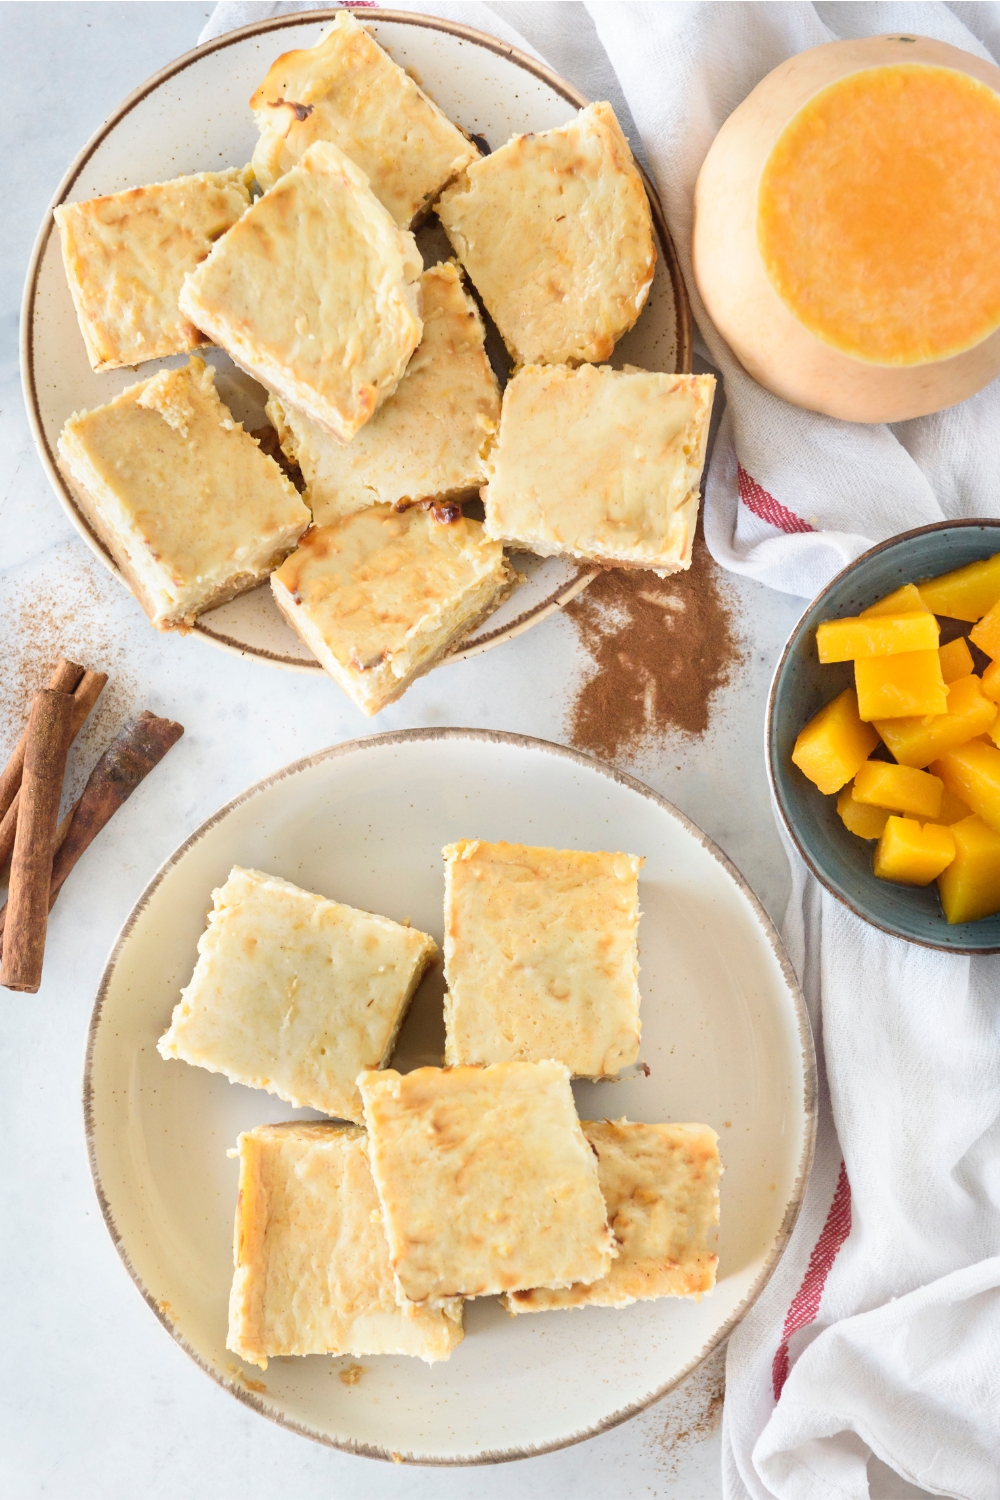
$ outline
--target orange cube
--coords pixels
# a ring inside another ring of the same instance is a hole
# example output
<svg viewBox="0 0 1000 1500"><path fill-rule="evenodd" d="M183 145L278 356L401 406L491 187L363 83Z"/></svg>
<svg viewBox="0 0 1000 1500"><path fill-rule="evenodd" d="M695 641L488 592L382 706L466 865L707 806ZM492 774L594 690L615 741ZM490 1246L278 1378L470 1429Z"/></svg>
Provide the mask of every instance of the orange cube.
<svg viewBox="0 0 1000 1500"><path fill-rule="evenodd" d="M878 735L871 726L862 722L858 714L857 698L853 688L848 688L821 709L809 722L798 735L791 757L796 766L825 794L836 792L851 779L878 743Z"/></svg>
<svg viewBox="0 0 1000 1500"><path fill-rule="evenodd" d="M837 804L837 811L846 828L855 835L865 840L877 840L881 835L890 814L887 810L858 802L853 796L853 786L849 783L839 793Z"/></svg>
<svg viewBox="0 0 1000 1500"><path fill-rule="evenodd" d="M950 829L933 823L922 825L915 820L894 815L889 817L874 854L874 875L880 879L913 886L926 886L938 877L954 858L956 847L955 840Z"/></svg>
<svg viewBox="0 0 1000 1500"><path fill-rule="evenodd" d="M955 857L938 878L938 889L944 913L949 924L974 921L1000 912L1000 834L974 815L955 824L951 830L955 845Z"/></svg>
<svg viewBox="0 0 1000 1500"><path fill-rule="evenodd" d="M958 637L939 649L939 656L943 677L946 684L973 673L975 664L965 637Z"/></svg>
<svg viewBox="0 0 1000 1500"><path fill-rule="evenodd" d="M872 656L855 660L855 682L861 719L868 722L880 719L944 714L947 710L947 689L943 679L937 647L926 650L917 650L888 656Z"/></svg>
<svg viewBox="0 0 1000 1500"><path fill-rule="evenodd" d="M1000 598L1000 553L988 559L970 564L917 585L921 597L927 608L936 614L967 621L974 622L982 618Z"/></svg>
<svg viewBox="0 0 1000 1500"><path fill-rule="evenodd" d="M986 823L1000 833L1000 750L991 745L978 742L972 742L951 750L933 763L933 772Z"/></svg>
<svg viewBox="0 0 1000 1500"><path fill-rule="evenodd" d="M853 785L853 798L857 802L936 821L940 813L944 784L938 777L925 771L877 760L869 760L857 772Z"/></svg>
<svg viewBox="0 0 1000 1500"><path fill-rule="evenodd" d="M970 633L970 639L988 656L992 659L1000 658L1000 600L979 620Z"/></svg>
<svg viewBox="0 0 1000 1500"><path fill-rule="evenodd" d="M850 617L824 622L817 627L817 646L820 662L825 664L867 658L938 649L939 627L935 617L925 610L892 616Z"/></svg>
<svg viewBox="0 0 1000 1500"><path fill-rule="evenodd" d="M859 617L863 619L871 616L900 614L923 610L930 613L923 601L917 586L909 582L881 600L861 611Z"/></svg>
<svg viewBox="0 0 1000 1500"><path fill-rule="evenodd" d="M1000 660L994 660L984 671L981 678L982 688L987 697L996 702L1000 702Z"/></svg>
<svg viewBox="0 0 1000 1500"><path fill-rule="evenodd" d="M997 705L985 696L978 676L972 675L955 681L947 689L947 713L931 717L906 717L881 719L875 722L875 728L896 759L901 764L920 768L928 766L935 758L987 731L997 717Z"/></svg>
<svg viewBox="0 0 1000 1500"><path fill-rule="evenodd" d="M970 816L972 811L968 805L946 786L944 786L942 796L941 807L935 821L944 825L950 826Z"/></svg>

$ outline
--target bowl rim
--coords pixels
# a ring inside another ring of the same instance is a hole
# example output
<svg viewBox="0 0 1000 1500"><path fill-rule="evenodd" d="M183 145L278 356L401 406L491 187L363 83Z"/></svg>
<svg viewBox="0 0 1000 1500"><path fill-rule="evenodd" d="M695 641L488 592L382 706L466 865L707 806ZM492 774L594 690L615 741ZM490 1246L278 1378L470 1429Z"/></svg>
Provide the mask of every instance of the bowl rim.
<svg viewBox="0 0 1000 1500"><path fill-rule="evenodd" d="M867 924L901 941L953 955L984 955L1000 953L1000 944L950 943L936 942L904 933L870 915L838 888L818 864L800 837L784 804L774 767L773 750L774 720L778 688L793 648L800 639L807 618L827 595L861 565L878 555L915 538L937 532L975 529L1000 531L1000 517L967 517L929 524L896 534L872 546L839 571L805 607L788 638L773 673L768 695L765 723L765 761L772 800L785 830L808 869L835 899Z"/></svg>

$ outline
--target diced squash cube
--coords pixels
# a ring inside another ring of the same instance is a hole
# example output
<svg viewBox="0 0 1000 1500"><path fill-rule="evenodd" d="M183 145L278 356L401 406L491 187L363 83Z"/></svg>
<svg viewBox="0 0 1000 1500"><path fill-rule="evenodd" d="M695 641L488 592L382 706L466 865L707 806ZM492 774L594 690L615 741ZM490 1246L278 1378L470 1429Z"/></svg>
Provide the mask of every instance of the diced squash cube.
<svg viewBox="0 0 1000 1500"><path fill-rule="evenodd" d="M993 660L1000 658L1000 600L979 620L970 633L970 638L977 647Z"/></svg>
<svg viewBox="0 0 1000 1500"><path fill-rule="evenodd" d="M971 675L953 682L947 689L947 713L935 716L921 716L879 719L875 721L875 728L899 764L920 768L926 767L939 756L988 730L997 716L997 705L985 696L978 676Z"/></svg>
<svg viewBox="0 0 1000 1500"><path fill-rule="evenodd" d="M973 673L975 664L965 637L958 637L939 649L939 655L944 683L949 684L959 678Z"/></svg>
<svg viewBox="0 0 1000 1500"><path fill-rule="evenodd" d="M854 799L858 802L936 821L940 812L944 784L938 777L925 771L877 760L869 760L857 772L853 786Z"/></svg>
<svg viewBox="0 0 1000 1500"><path fill-rule="evenodd" d="M881 835L890 814L885 809L864 804L855 800L853 793L853 784L848 783L839 794L837 804L837 811L846 828L852 833L865 840L877 840Z"/></svg>
<svg viewBox="0 0 1000 1500"><path fill-rule="evenodd" d="M938 878L938 890L946 919L951 924L977 920L1000 912L1000 833L973 815L953 825L951 831L955 845L955 857Z"/></svg>
<svg viewBox="0 0 1000 1500"><path fill-rule="evenodd" d="M927 607L936 614L966 621L975 622L984 616L1000 598L1000 553L986 560L975 562L917 585L921 597Z"/></svg>
<svg viewBox="0 0 1000 1500"><path fill-rule="evenodd" d="M893 815L889 817L874 854L874 875L880 879L913 886L926 886L938 877L954 858L956 845L950 829L934 823L921 824L916 820Z"/></svg>
<svg viewBox="0 0 1000 1500"><path fill-rule="evenodd" d="M825 794L837 792L846 782L850 781L878 743L878 736L874 729L859 718L857 699L854 688L848 688L826 705L810 720L797 737L791 758L797 767Z"/></svg>
<svg viewBox="0 0 1000 1500"><path fill-rule="evenodd" d="M916 586L912 582L902 586L891 594L860 612L860 618L867 618L873 616L902 614L927 609Z"/></svg>
<svg viewBox="0 0 1000 1500"><path fill-rule="evenodd" d="M823 622L817 628L817 646L820 662L825 664L872 657L880 657L938 649L939 626L935 617L926 610L893 616L849 617Z"/></svg>
<svg viewBox="0 0 1000 1500"><path fill-rule="evenodd" d="M933 763L933 772L985 822L1000 833L1000 750L989 744L977 742L966 744L948 752Z"/></svg>
<svg viewBox="0 0 1000 1500"><path fill-rule="evenodd" d="M942 674L937 648L893 655L861 658L855 661L855 682L861 719L867 722L887 718L944 714L947 710L947 690Z"/></svg>
<svg viewBox="0 0 1000 1500"><path fill-rule="evenodd" d="M996 702L1000 702L1000 660L994 660L984 671L981 678L982 688L987 697Z"/></svg>
<svg viewBox="0 0 1000 1500"><path fill-rule="evenodd" d="M950 826L970 816L972 810L968 805L946 786L944 786L942 795L941 808L934 821L945 825Z"/></svg>

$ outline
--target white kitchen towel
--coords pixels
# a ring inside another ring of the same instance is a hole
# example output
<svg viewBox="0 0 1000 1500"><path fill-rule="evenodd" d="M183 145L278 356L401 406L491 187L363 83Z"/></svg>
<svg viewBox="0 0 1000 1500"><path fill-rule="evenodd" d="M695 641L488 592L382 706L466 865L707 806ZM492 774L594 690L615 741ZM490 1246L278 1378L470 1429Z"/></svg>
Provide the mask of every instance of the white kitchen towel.
<svg viewBox="0 0 1000 1500"><path fill-rule="evenodd" d="M972 1500L997 1500L1000 1486L1000 958L958 959L898 942L863 924L822 891L790 849L793 884L784 937L806 992L821 1055L820 1121L816 1161L796 1228L774 1275L730 1340L723 1434L723 1487L727 1500L864 1500L871 1454L920 1490ZM404 6L458 19L539 53L592 97L610 97L654 175L691 289L704 350L724 375L727 409L706 488L706 535L720 562L793 594L811 597L838 569L875 541L916 525L953 516L1000 514L1000 382L954 411L889 428L844 424L789 407L750 380L706 318L690 280L691 199L698 168L720 123L762 76L799 49L841 36L915 29L981 54L1000 56L1000 6L995 4L613 3L578 4L446 4L404 2ZM311 7L266 3L218 5L202 39L279 11Z"/></svg>

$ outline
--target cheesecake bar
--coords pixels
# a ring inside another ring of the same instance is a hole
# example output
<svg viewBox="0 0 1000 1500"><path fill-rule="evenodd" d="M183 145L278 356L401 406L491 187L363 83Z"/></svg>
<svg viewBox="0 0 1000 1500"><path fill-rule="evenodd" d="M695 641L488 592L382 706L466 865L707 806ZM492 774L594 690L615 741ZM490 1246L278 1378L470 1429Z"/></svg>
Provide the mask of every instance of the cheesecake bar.
<svg viewBox="0 0 1000 1500"><path fill-rule="evenodd" d="M488 536L541 555L563 555L598 563L651 570L662 576L690 567L715 382L711 375L664 374L631 369L618 371L605 367L528 366L513 376L504 393L499 436L488 460L490 475L483 493Z"/></svg>
<svg viewBox="0 0 1000 1500"><path fill-rule="evenodd" d="M396 64L349 11L341 10L326 35L314 47L287 52L277 59L249 102L261 137L251 160L258 183L266 190L297 162L315 140L332 141L367 174L375 194L402 228L407 228L458 171L479 155L477 148L426 95L411 76Z"/></svg>
<svg viewBox="0 0 1000 1500"><path fill-rule="evenodd" d="M287 457L299 466L306 484L304 497L318 525L330 524L357 510L379 503L403 505L427 499L441 501L459 498L477 491L486 480L485 457L499 426L500 392L484 349L484 329L476 304L463 288L459 268L450 261L428 269L422 276L423 336L397 388L349 444L342 444L302 413L272 397L266 410Z"/></svg>
<svg viewBox="0 0 1000 1500"><path fill-rule="evenodd" d="M515 363L576 363L609 359L617 340L636 323L652 284L656 257L649 198L610 104L593 103L565 125L545 132L519 135L488 156L472 162L440 197L436 212L456 252L498 328Z"/></svg>
<svg viewBox="0 0 1000 1500"><path fill-rule="evenodd" d="M439 519L433 509L416 506L399 513L389 506L377 506L353 513L335 525L313 528L270 580L279 609L322 666L365 714L371 716L399 697L416 677L430 668L506 597L518 579L497 543L487 540L481 524L469 518Z"/></svg>
<svg viewBox="0 0 1000 1500"><path fill-rule="evenodd" d="M185 368L163 371L127 389L104 406L71 415L58 442L59 461L87 521L113 557L153 624L161 629L190 627L195 617L259 583L290 552L310 521L309 511L281 469L232 416L214 388L215 369L194 356Z"/></svg>
<svg viewBox="0 0 1000 1500"><path fill-rule="evenodd" d="M646 1124L606 1120L582 1122L582 1127L597 1156L599 1180L619 1254L604 1277L588 1285L579 1284L567 1289L536 1289L514 1292L505 1299L509 1312L518 1313L592 1305L623 1307L635 1301L669 1296L698 1298L714 1288L718 1256L714 1248L719 1220L719 1180L721 1173L717 1135L709 1126L697 1124Z"/></svg>
<svg viewBox="0 0 1000 1500"><path fill-rule="evenodd" d="M256 202L183 283L179 301L184 314L229 353L236 363L283 400L299 408L342 442L348 442L396 387L421 336L420 295L421 256L411 233L401 230L370 189L366 175L331 142L315 142L296 165Z"/></svg>
<svg viewBox="0 0 1000 1500"><path fill-rule="evenodd" d="M235 866L225 884L213 893L214 906L199 942L197 964L157 1048L164 1059L179 1059L248 1086L267 1090L297 1107L311 1107L332 1116L360 1122L362 1111L356 1080L361 1070L382 1068L388 1062L409 1003L437 948L432 938L412 928L310 893L276 876Z"/></svg>
<svg viewBox="0 0 1000 1500"><path fill-rule="evenodd" d="M615 1250L598 1181L596 1158L577 1120L567 1068L555 1061L532 1063L503 1063L485 1068L421 1068L402 1076L393 1070L363 1073L359 1078L369 1136L370 1154L399 1295L408 1302L432 1307L453 1296L482 1296L538 1286L559 1288L597 1280L608 1273Z"/></svg>
<svg viewBox="0 0 1000 1500"><path fill-rule="evenodd" d="M238 1137L239 1189L234 1232L234 1277L230 1297L227 1347L242 1358L265 1369L270 1357L313 1354L346 1355L407 1354L431 1363L448 1358L463 1336L461 1300L437 1308L401 1308L397 1303L387 1245L369 1162L365 1131L355 1126L293 1122L260 1126Z"/></svg>
<svg viewBox="0 0 1000 1500"><path fill-rule="evenodd" d="M557 1059L575 1075L591 1078L613 1077L638 1059L640 1033L637 941L639 917L638 878L643 859L623 853L585 852L466 840L445 847L445 979L446 1063L474 1064Z"/></svg>
<svg viewBox="0 0 1000 1500"><path fill-rule="evenodd" d="M54 209L67 279L90 362L95 371L109 370L191 350L210 341L179 311L178 299L184 277L205 259L217 241L249 208L251 172L246 168L197 174L76 203L61 204Z"/></svg>

